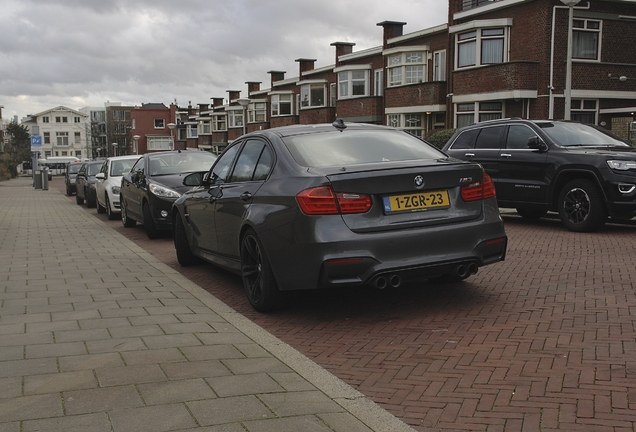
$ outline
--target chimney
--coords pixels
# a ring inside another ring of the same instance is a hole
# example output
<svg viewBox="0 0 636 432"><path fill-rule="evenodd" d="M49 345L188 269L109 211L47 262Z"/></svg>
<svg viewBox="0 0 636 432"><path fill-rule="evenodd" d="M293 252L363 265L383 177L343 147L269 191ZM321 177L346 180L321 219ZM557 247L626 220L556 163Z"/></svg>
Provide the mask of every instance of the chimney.
<svg viewBox="0 0 636 432"><path fill-rule="evenodd" d="M280 81L284 80L284 77L286 72L284 71L270 71L266 72L271 75L271 88L275 87L274 86L274 82Z"/></svg>
<svg viewBox="0 0 636 432"><path fill-rule="evenodd" d="M387 42L389 39L403 35L403 26L407 24L405 22L385 21L377 24L378 26L382 26L384 30L383 35L383 49L389 48Z"/></svg>
<svg viewBox="0 0 636 432"><path fill-rule="evenodd" d="M228 90L229 96L229 100L230 104L237 99L241 98L240 97L240 93L242 93L238 90Z"/></svg>
<svg viewBox="0 0 636 432"><path fill-rule="evenodd" d="M203 112L208 110L209 104L205 104L199 103L198 106L199 112Z"/></svg>
<svg viewBox="0 0 636 432"><path fill-rule="evenodd" d="M213 101L213 106L214 108L218 107L223 106L224 102L224 98L222 97L213 97L211 98Z"/></svg>
<svg viewBox="0 0 636 432"><path fill-rule="evenodd" d="M261 82L248 81L248 82L244 83L248 85L248 97L252 92L256 92L260 91L260 86Z"/></svg>
<svg viewBox="0 0 636 432"><path fill-rule="evenodd" d="M299 63L299 78L302 79L302 77L303 73L314 69L314 66L316 59L310 59L300 58L295 60L295 61Z"/></svg>
<svg viewBox="0 0 636 432"><path fill-rule="evenodd" d="M349 54L353 52L353 46L355 46L355 43L343 42L335 42L330 44L331 46L335 46L336 48L335 59L335 63L336 67L340 65L339 62L339 57L343 55Z"/></svg>

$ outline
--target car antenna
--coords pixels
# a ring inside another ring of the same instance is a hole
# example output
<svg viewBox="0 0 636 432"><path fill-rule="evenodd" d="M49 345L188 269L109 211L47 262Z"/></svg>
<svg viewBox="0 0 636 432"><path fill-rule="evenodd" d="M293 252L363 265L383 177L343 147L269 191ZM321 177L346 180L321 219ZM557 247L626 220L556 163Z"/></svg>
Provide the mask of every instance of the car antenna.
<svg viewBox="0 0 636 432"><path fill-rule="evenodd" d="M337 119L332 123L332 127L333 126L341 132L347 127L342 119Z"/></svg>

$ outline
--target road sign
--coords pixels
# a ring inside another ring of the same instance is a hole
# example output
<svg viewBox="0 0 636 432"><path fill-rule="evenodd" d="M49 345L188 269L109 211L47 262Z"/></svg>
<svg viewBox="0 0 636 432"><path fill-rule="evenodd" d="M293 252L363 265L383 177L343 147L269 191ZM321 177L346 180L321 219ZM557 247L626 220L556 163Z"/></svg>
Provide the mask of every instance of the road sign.
<svg viewBox="0 0 636 432"><path fill-rule="evenodd" d="M38 135L35 135L31 136L31 146L34 147L41 147L42 145L42 136Z"/></svg>

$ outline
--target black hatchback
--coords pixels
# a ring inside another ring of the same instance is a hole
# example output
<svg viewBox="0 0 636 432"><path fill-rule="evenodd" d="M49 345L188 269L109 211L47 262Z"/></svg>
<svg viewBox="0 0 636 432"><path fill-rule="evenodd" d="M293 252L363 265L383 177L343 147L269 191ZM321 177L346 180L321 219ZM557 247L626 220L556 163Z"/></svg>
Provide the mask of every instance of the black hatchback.
<svg viewBox="0 0 636 432"><path fill-rule="evenodd" d="M171 151L148 153L140 157L130 171L122 177L120 195L122 222L125 227L132 227L138 222L143 223L147 236L152 239L160 237L163 231L169 231L172 226L172 221L169 215L172 204L181 194L191 188L183 184L184 177L190 173L209 170L216 159L215 155L209 152L194 150L177 150Z"/></svg>

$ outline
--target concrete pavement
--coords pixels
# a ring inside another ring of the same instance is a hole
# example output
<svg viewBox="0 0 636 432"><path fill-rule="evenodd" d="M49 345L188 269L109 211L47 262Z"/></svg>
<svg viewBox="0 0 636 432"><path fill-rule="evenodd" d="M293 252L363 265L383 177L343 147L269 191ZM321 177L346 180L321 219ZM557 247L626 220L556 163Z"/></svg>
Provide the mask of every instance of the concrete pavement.
<svg viewBox="0 0 636 432"><path fill-rule="evenodd" d="M321 432L408 431L414 430L318 365L256 325L79 207L71 204L56 190L34 190L29 177L0 182L0 390L0 432L49 431L152 431L194 430L222 432L295 431Z"/></svg>

